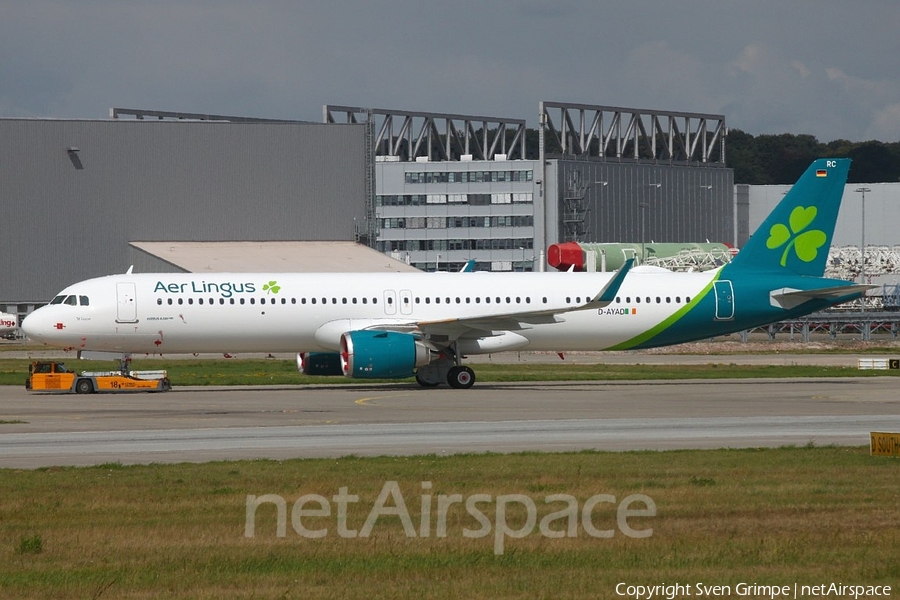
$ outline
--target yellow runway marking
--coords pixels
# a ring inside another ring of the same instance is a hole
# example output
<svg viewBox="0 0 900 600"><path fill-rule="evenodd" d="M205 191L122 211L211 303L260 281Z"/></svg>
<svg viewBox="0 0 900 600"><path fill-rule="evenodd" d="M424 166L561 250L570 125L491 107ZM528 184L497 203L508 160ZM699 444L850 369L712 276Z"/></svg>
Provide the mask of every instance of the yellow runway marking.
<svg viewBox="0 0 900 600"><path fill-rule="evenodd" d="M366 397L355 400L355 404L362 406L378 406L373 402L376 400L384 400L382 399L401 397L410 395L410 393L404 393L402 394L398 394L379 396Z"/></svg>

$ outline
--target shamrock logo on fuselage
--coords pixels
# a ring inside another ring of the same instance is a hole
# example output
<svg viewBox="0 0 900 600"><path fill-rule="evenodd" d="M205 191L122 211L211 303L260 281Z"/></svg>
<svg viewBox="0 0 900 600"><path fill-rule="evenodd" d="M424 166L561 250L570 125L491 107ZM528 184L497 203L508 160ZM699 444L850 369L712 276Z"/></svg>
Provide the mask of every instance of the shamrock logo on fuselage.
<svg viewBox="0 0 900 600"><path fill-rule="evenodd" d="M816 229L803 232L814 220L817 214L817 208L813 206L807 207L797 206L792 211L789 218L790 229L782 223L778 223L772 226L766 244L768 249L775 249L787 244L781 258L780 263L782 267L786 266L787 259L790 249L793 247L798 258L804 262L811 262L817 257L818 249L826 243L827 239L826 233Z"/></svg>
<svg viewBox="0 0 900 600"><path fill-rule="evenodd" d="M277 281L273 280L262 286L262 289L268 293L276 294L280 291L280 287L277 283Z"/></svg>

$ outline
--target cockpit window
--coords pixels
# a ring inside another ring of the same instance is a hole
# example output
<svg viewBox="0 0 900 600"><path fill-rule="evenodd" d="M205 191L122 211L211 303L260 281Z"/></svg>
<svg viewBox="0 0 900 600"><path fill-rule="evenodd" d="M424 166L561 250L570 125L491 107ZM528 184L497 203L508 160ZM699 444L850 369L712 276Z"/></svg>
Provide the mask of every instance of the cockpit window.
<svg viewBox="0 0 900 600"><path fill-rule="evenodd" d="M89 301L89 297L84 295L80 295L82 296L79 296L79 304L82 306L87 306L90 304Z"/></svg>
<svg viewBox="0 0 900 600"><path fill-rule="evenodd" d="M74 306L77 305L77 297L74 295L70 295L65 298L65 299L64 303L68 305Z"/></svg>
<svg viewBox="0 0 900 600"><path fill-rule="evenodd" d="M65 300L66 296L62 295L58 295L51 300L50 304L52 305L61 304Z"/></svg>

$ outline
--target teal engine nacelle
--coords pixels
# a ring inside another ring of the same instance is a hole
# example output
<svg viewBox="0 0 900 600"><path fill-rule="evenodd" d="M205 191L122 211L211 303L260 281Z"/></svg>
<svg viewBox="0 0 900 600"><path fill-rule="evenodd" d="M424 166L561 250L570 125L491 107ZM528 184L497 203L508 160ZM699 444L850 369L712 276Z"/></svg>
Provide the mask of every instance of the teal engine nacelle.
<svg viewBox="0 0 900 600"><path fill-rule="evenodd" d="M341 337L341 362L343 375L353 378L406 378L414 375L415 368L429 364L431 360L431 352L422 341L407 333L362 330L344 333Z"/></svg>
<svg viewBox="0 0 900 600"><path fill-rule="evenodd" d="M308 353L298 353L296 358L298 370L305 375L334 376L344 375L341 362L341 357L339 353L318 352L310 352Z"/></svg>

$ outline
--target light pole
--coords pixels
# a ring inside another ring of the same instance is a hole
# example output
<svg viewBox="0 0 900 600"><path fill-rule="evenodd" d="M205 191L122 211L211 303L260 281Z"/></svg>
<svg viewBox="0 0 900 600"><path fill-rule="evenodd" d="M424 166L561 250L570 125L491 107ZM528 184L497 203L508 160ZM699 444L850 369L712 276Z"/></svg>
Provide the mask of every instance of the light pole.
<svg viewBox="0 0 900 600"><path fill-rule="evenodd" d="M638 204L641 210L641 265L645 257L645 216L650 204L648 202ZM662 185L661 183L650 183L648 186L658 191Z"/></svg>
<svg viewBox="0 0 900 600"><path fill-rule="evenodd" d="M869 188L865 187L861 187L854 190L857 193L861 193L861 283L865 284L866 268L866 258L865 235L865 193L873 191ZM865 306L865 302L863 302L863 306Z"/></svg>
<svg viewBox="0 0 900 600"><path fill-rule="evenodd" d="M861 283L866 284L866 258L865 235L865 196L866 192L871 192L871 189L866 187L861 187L854 190L857 193L861 193L862 202L861 203ZM866 292L864 292L861 300L862 312L866 312ZM868 328L868 324L864 326Z"/></svg>
<svg viewBox="0 0 900 600"><path fill-rule="evenodd" d="M649 203L643 202L639 203L639 207L641 216L640 230L641 246L641 251L640 264L644 264L643 263L645 252L645 219L646 209L649 208Z"/></svg>

